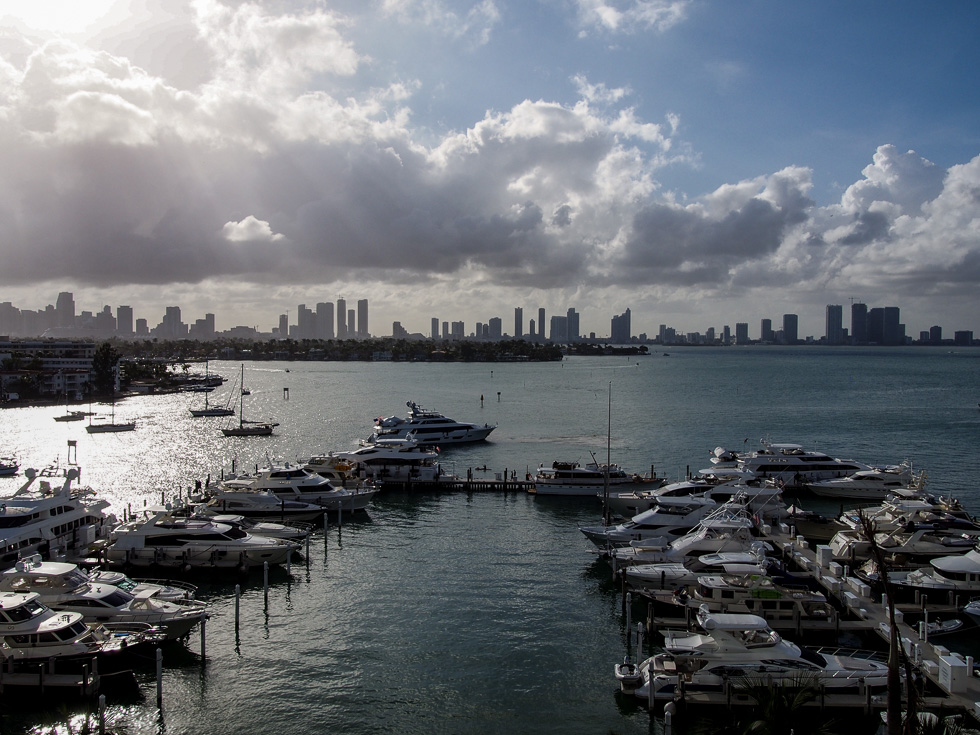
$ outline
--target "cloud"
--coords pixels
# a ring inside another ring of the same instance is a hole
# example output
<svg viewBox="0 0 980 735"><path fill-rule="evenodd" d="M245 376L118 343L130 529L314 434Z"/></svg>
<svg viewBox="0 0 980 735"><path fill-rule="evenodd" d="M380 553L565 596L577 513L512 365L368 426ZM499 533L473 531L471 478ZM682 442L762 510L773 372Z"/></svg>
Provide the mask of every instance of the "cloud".
<svg viewBox="0 0 980 735"><path fill-rule="evenodd" d="M269 223L258 219L252 215L249 215L239 222L230 221L224 224L221 231L222 237L230 242L275 242L285 239L282 234L273 232Z"/></svg>
<svg viewBox="0 0 980 735"><path fill-rule="evenodd" d="M448 3L438 0L383 0L382 7L384 13L394 17L404 24L418 24L432 29L439 33L456 39L470 38L478 45L484 45L489 42L492 29L500 22L501 14L493 0L482 0L474 4L465 12L460 14L450 8Z"/></svg>
<svg viewBox="0 0 980 735"><path fill-rule="evenodd" d="M575 0L580 24L584 29L595 28L605 32L631 33L643 30L664 31L683 21L690 0Z"/></svg>

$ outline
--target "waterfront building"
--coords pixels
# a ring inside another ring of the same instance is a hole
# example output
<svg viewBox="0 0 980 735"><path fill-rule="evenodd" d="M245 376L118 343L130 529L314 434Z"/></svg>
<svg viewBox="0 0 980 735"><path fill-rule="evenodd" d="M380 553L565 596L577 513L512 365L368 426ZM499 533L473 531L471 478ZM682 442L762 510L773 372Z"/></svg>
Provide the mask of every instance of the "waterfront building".
<svg viewBox="0 0 980 735"><path fill-rule="evenodd" d="M300 339L308 339L315 337L314 322L314 316L313 311L305 306L305 304L300 304L297 308L298 313L296 335Z"/></svg>
<svg viewBox="0 0 980 735"><path fill-rule="evenodd" d="M348 309L347 316L347 336L350 338L357 336L356 323L355 325L356 314L354 309Z"/></svg>
<svg viewBox="0 0 980 735"><path fill-rule="evenodd" d="M749 344L748 329L748 323L736 323L735 328L735 343L739 345Z"/></svg>
<svg viewBox="0 0 980 735"><path fill-rule="evenodd" d="M515 307L515 320L514 335L515 339L521 339L523 336L523 307ZM533 325L532 330L533 332Z"/></svg>
<svg viewBox="0 0 980 735"><path fill-rule="evenodd" d="M75 321L75 305L72 292L60 292L57 299L56 312L57 322L55 326L64 329L73 329Z"/></svg>
<svg viewBox="0 0 980 735"><path fill-rule="evenodd" d="M357 333L360 338L367 338L370 336L369 330L368 299L360 299L357 303Z"/></svg>
<svg viewBox="0 0 980 735"><path fill-rule="evenodd" d="M282 313L279 318L278 333L280 338L286 339L289 335L288 315Z"/></svg>
<svg viewBox="0 0 980 735"><path fill-rule="evenodd" d="M775 342L775 335L772 326L771 319L761 319L760 341L768 343Z"/></svg>
<svg viewBox="0 0 980 735"><path fill-rule="evenodd" d="M855 302L851 304L851 340L852 344L859 345L867 344L869 340L868 329L868 309L866 304L859 302Z"/></svg>
<svg viewBox="0 0 980 735"><path fill-rule="evenodd" d="M544 308L539 308L538 313L538 332L537 336L539 341L545 341L545 317L546 317Z"/></svg>
<svg viewBox="0 0 980 735"><path fill-rule="evenodd" d="M961 330L954 332L954 345L959 346L968 346L972 344L973 340L973 330Z"/></svg>
<svg viewBox="0 0 980 735"><path fill-rule="evenodd" d="M904 326L900 322L900 311L899 307L884 307L883 314L883 339L882 344L890 346L904 344L905 339Z"/></svg>
<svg viewBox="0 0 980 735"><path fill-rule="evenodd" d="M626 344L631 342L631 312L628 307L623 314L612 317L611 324L610 341L615 344Z"/></svg>
<svg viewBox="0 0 980 735"><path fill-rule="evenodd" d="M337 313L337 339L346 339L348 335L347 314L346 302L344 298L339 298L336 303Z"/></svg>
<svg viewBox="0 0 980 735"><path fill-rule="evenodd" d="M935 325L930 328L928 335L928 341L933 344L937 344L937 345L942 343L942 329L939 325Z"/></svg>
<svg viewBox="0 0 980 735"><path fill-rule="evenodd" d="M451 335L453 339L462 340L465 336L465 330L463 321L451 322Z"/></svg>
<svg viewBox="0 0 980 735"><path fill-rule="evenodd" d="M566 340L570 342L576 342L580 340L580 330L579 315L574 308L568 308L566 316Z"/></svg>
<svg viewBox="0 0 980 735"><path fill-rule="evenodd" d="M564 342L568 341L568 332L567 317L559 316L552 316L551 319L549 340L553 342Z"/></svg>
<svg viewBox="0 0 980 735"><path fill-rule="evenodd" d="M783 314L783 326L782 331L783 339L783 343L789 345L797 344L799 340L798 335L798 315L794 314Z"/></svg>
<svg viewBox="0 0 980 735"><path fill-rule="evenodd" d="M321 302L316 304L316 329L318 338L325 340L334 338L334 306L332 302Z"/></svg>
<svg viewBox="0 0 980 735"><path fill-rule="evenodd" d="M116 330L118 335L126 337L134 334L133 308L127 305L117 306L116 319Z"/></svg>
<svg viewBox="0 0 980 735"><path fill-rule="evenodd" d="M491 317L487 325L487 335L489 339L494 339L498 340L502 338L502 320L498 317Z"/></svg>
<svg viewBox="0 0 980 735"><path fill-rule="evenodd" d="M442 339L447 340L451 337L450 327L450 323L447 321L442 321Z"/></svg>
<svg viewBox="0 0 980 735"><path fill-rule="evenodd" d="M842 305L826 305L826 326L825 337L827 345L839 345L843 344Z"/></svg>
<svg viewBox="0 0 980 735"><path fill-rule="evenodd" d="M431 339L435 340L439 339L440 335L439 322L438 318L432 317L430 325L430 333Z"/></svg>
<svg viewBox="0 0 980 735"><path fill-rule="evenodd" d="M529 327L528 334L529 338L533 341L536 334L535 329L536 325L534 319L529 319Z"/></svg>

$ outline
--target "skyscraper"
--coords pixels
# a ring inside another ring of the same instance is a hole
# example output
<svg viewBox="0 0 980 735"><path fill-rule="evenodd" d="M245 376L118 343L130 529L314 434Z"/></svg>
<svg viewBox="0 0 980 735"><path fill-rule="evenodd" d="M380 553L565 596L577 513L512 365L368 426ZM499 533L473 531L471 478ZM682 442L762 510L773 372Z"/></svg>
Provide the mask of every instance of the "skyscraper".
<svg viewBox="0 0 980 735"><path fill-rule="evenodd" d="M357 333L360 337L365 338L369 337L368 304L368 299L360 299L357 303Z"/></svg>
<svg viewBox="0 0 980 735"><path fill-rule="evenodd" d="M539 308L538 313L538 341L545 341L545 308Z"/></svg>
<svg viewBox="0 0 980 735"><path fill-rule="evenodd" d="M439 339L440 334L439 323L438 318L434 317L431 320L430 331L431 339L435 340Z"/></svg>
<svg viewBox="0 0 980 735"><path fill-rule="evenodd" d="M337 300L337 339L346 339L348 335L347 316L346 300L342 298Z"/></svg>
<svg viewBox="0 0 980 735"><path fill-rule="evenodd" d="M57 326L61 328L65 328L69 329L74 327L75 317L75 306L72 292L61 292L58 297L56 306Z"/></svg>
<svg viewBox="0 0 980 735"><path fill-rule="evenodd" d="M348 337L355 337L357 334L356 326L355 324L356 314L354 309L347 309L347 333Z"/></svg>
<svg viewBox="0 0 980 735"><path fill-rule="evenodd" d="M829 305L826 306L826 327L825 336L827 345L839 345L843 344L842 305Z"/></svg>
<svg viewBox="0 0 980 735"><path fill-rule="evenodd" d="M884 307L883 314L883 344L891 346L904 344L904 329L900 322L900 311L899 307Z"/></svg>
<svg viewBox="0 0 980 735"><path fill-rule="evenodd" d="M133 310L131 306L119 306L117 309L117 333L121 336L129 336L134 334Z"/></svg>
<svg viewBox="0 0 980 735"><path fill-rule="evenodd" d="M567 327L566 339L570 342L574 342L579 341L580 337L579 315L574 308L569 308L566 315Z"/></svg>
<svg viewBox="0 0 980 735"><path fill-rule="evenodd" d="M520 339L523 337L523 307L515 307L515 316L514 339Z"/></svg>
<svg viewBox="0 0 980 735"><path fill-rule="evenodd" d="M851 342L856 345L866 344L869 340L868 327L868 309L866 304L858 302L851 303L851 330L850 332Z"/></svg>
<svg viewBox="0 0 980 735"><path fill-rule="evenodd" d="M628 307L623 314L612 317L611 324L610 341L615 344L628 344L631 340L631 313Z"/></svg>
<svg viewBox="0 0 980 735"><path fill-rule="evenodd" d="M771 343L775 341L775 336L773 332L771 319L761 319L760 338L761 341Z"/></svg>
<svg viewBox="0 0 980 735"><path fill-rule="evenodd" d="M748 329L748 323L736 323L735 328L735 343L739 345L749 344Z"/></svg>
<svg viewBox="0 0 980 735"><path fill-rule="evenodd" d="M281 314L279 318L279 325L278 329L280 338L285 339L289 337L288 326L288 314Z"/></svg>
<svg viewBox="0 0 980 735"><path fill-rule="evenodd" d="M334 306L332 302L319 302L316 307L316 314L317 336L320 339L334 339Z"/></svg>
<svg viewBox="0 0 980 735"><path fill-rule="evenodd" d="M798 340L798 315L794 314L783 314L783 340L785 344L790 345L797 344Z"/></svg>

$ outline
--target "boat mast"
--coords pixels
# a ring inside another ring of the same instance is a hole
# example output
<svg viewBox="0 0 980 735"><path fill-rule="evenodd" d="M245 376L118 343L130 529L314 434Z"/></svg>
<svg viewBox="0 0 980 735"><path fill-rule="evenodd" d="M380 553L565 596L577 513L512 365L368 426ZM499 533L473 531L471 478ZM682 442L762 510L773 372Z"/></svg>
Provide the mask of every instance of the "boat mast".
<svg viewBox="0 0 980 735"><path fill-rule="evenodd" d="M611 380L609 384L607 414L607 459L604 474L603 505L603 513L604 525L609 525L609 508L608 504L609 492L609 476L611 456L611 391Z"/></svg>

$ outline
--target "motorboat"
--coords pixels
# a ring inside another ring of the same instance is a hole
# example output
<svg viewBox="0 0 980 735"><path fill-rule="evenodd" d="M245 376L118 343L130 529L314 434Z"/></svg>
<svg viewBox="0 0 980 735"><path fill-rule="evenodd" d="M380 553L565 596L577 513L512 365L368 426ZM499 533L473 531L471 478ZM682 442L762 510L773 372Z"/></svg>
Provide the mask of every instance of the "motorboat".
<svg viewBox="0 0 980 735"><path fill-rule="evenodd" d="M603 549L628 545L632 541L648 540L658 538L663 545L687 533L693 528L706 516L718 507L714 500L701 496L687 496L675 497L667 496L660 498L652 508L636 515L629 521L615 526L611 525L580 527L580 531L599 548Z"/></svg>
<svg viewBox="0 0 980 735"><path fill-rule="evenodd" d="M257 490L238 486L237 481L229 480L230 486L219 485L210 491L203 508L199 505L196 512L208 515L234 514L255 520L276 520L282 522L313 522L319 520L324 512L324 506L309 502L300 501L277 495L267 490Z"/></svg>
<svg viewBox="0 0 980 735"><path fill-rule="evenodd" d="M9 565L22 556L38 553L47 558L56 559L65 555L86 553L90 546L107 537L116 520L114 516L107 513L109 502L94 498L94 492L89 488L79 488L75 483L80 476L80 468L75 467L65 470L54 466L38 471L32 468L25 469L26 482L10 497L0 499L0 564Z"/></svg>
<svg viewBox="0 0 980 735"><path fill-rule="evenodd" d="M157 645L164 640L165 633L144 623L86 623L80 613L56 611L40 602L38 593L29 592L0 592L0 654L9 668L32 667L27 669L37 672L37 664L44 664L54 661L75 660L87 663L93 658L115 657L142 650L149 645Z"/></svg>
<svg viewBox="0 0 980 735"><path fill-rule="evenodd" d="M980 593L980 551L973 549L965 553L932 559L927 567L903 571L892 570L888 574L889 583L896 591L916 592L927 595L935 601L939 602L940 594L944 597L951 593L955 595L965 593L976 595Z"/></svg>
<svg viewBox="0 0 980 735"><path fill-rule="evenodd" d="M684 585L670 593L670 600L676 605L722 613L745 613L761 616L771 625L812 626L832 622L832 609L826 597L822 592L810 589L795 578L771 576L767 574L751 574L727 573L716 575L701 575L695 585ZM655 598L664 602L667 598L662 595Z"/></svg>
<svg viewBox="0 0 980 735"><path fill-rule="evenodd" d="M697 612L697 622L702 632L664 631L664 651L645 660L637 666L643 681L631 691L643 700L670 700L683 693L707 692L722 693L731 680L764 681L770 686L798 685L801 678L811 679L831 698L835 692L861 688L881 689L887 686L888 666L880 654L842 649L812 649L801 647L781 637L763 617L753 614L713 613L703 608Z"/></svg>
<svg viewBox="0 0 980 735"><path fill-rule="evenodd" d="M54 420L58 422L75 422L84 420L90 413L77 410L69 410L64 414L54 417Z"/></svg>
<svg viewBox="0 0 980 735"><path fill-rule="evenodd" d="M242 474L224 478L219 482L217 494L231 490L242 491L269 492L277 498L318 505L327 510L348 512L365 510L377 491L377 487L372 484L364 484L353 487L337 487L327 479L301 466L287 462L258 469L254 475Z"/></svg>
<svg viewBox="0 0 980 735"><path fill-rule="evenodd" d="M0 574L0 591L37 593L41 602L54 610L80 613L86 622L144 623L165 631L167 639L174 640L183 637L208 616L205 603L191 600L171 601L156 599L156 590L146 589L134 595L110 584L93 582L76 564L42 561L38 555L19 560L16 565Z"/></svg>
<svg viewBox="0 0 980 735"><path fill-rule="evenodd" d="M402 484L410 482L433 483L459 481L458 477L445 471L438 461L440 455L435 449L407 439L380 438L373 442L364 442L358 448L348 451L331 452L327 454L311 457L304 467L331 479L330 471L374 478L377 482Z"/></svg>
<svg viewBox="0 0 980 735"><path fill-rule="evenodd" d="M102 550L103 559L109 564L142 566L157 566L187 569L237 568L243 571L264 564L283 564L293 552L299 550L300 544L292 541L251 535L243 530L209 520L177 517L167 508L151 507L144 510L144 517L122 523L113 530L110 544Z"/></svg>
<svg viewBox="0 0 980 735"><path fill-rule="evenodd" d="M239 423L237 427L233 426L222 427L221 431L225 437L240 437L269 436L273 434L273 429L279 425L278 423L262 421L247 421L244 417L244 397L246 393L244 389L244 363L241 367L241 382L240 380L241 391L239 396L240 400L239 412Z"/></svg>
<svg viewBox="0 0 980 735"><path fill-rule="evenodd" d="M675 590L683 586L695 584L700 576L715 574L767 574L768 562L762 542L757 542L750 550L741 552L722 552L706 554L679 562L673 562L632 565L623 570L627 584L635 588L651 590Z"/></svg>
<svg viewBox="0 0 980 735"><path fill-rule="evenodd" d="M192 600L196 598L197 586L182 581L165 579L135 579L130 577L121 570L95 568L86 572L91 583L112 585L135 596L147 591L153 591L155 599L169 601Z"/></svg>
<svg viewBox="0 0 980 735"><path fill-rule="evenodd" d="M203 517L221 524L226 524L246 531L254 536L259 536L292 540L297 542L304 541L314 528L311 523L288 521L282 523L271 521L255 520L241 515L229 514L196 513L191 517Z"/></svg>
<svg viewBox="0 0 980 735"><path fill-rule="evenodd" d="M475 442L485 440L495 429L496 425L460 422L445 416L438 412L426 409L409 400L406 404L409 410L408 416L404 418L393 416L376 418L374 426L375 430L367 440L374 443L379 439L409 439L420 445L431 445L442 446L452 444Z"/></svg>
<svg viewBox="0 0 980 735"><path fill-rule="evenodd" d="M800 444L782 443L773 443L763 438L760 449L748 452L734 452L718 446L712 453L711 460L713 467L709 472L715 472L735 469L755 479L772 479L782 483L785 489L799 490L814 482L847 476L859 471L873 469L870 465L853 460L832 458L826 453L804 450Z"/></svg>
<svg viewBox="0 0 980 735"><path fill-rule="evenodd" d="M904 527L888 532L875 533L875 540L882 552L899 565L928 561L937 557L959 555L972 548L980 541L980 527L963 523L946 524L940 523L925 523L910 521ZM862 529L855 530L845 529L834 535L829 544L833 558L839 561L850 563L867 560L871 555L871 544Z"/></svg>
<svg viewBox="0 0 980 735"><path fill-rule="evenodd" d="M611 514L628 518L649 509L656 503L658 498L665 496L684 496L708 493L716 502L723 503L731 497L726 488L738 485L739 475L731 476L707 474L671 483L664 481L636 489L626 490L616 487L604 499ZM601 487L599 493L601 498L603 491Z"/></svg>
<svg viewBox="0 0 980 735"><path fill-rule="evenodd" d="M14 458L7 457L2 457L0 460L0 476L12 476L16 474L19 469L19 465Z"/></svg>
<svg viewBox="0 0 980 735"><path fill-rule="evenodd" d="M867 470L860 470L850 475L813 482L806 485L812 494L826 498L865 501L877 501L884 500L898 491L917 487L922 474L914 474L910 463L905 462L900 465L886 468L875 468Z"/></svg>
<svg viewBox="0 0 980 735"><path fill-rule="evenodd" d="M635 565L671 562L682 562L708 553L723 552L738 552L750 550L759 541L752 535L753 521L742 511L726 506L721 507L705 519L689 533L664 545L656 542L634 541L627 546L612 549L607 553L614 569Z"/></svg>
<svg viewBox="0 0 980 735"><path fill-rule="evenodd" d="M644 478L638 475L628 473L615 463L601 464L595 461L582 465L574 461L553 461L550 466L540 465L535 472L533 493L537 495L552 495L603 498L607 490L620 493L660 487L663 483L663 478Z"/></svg>

